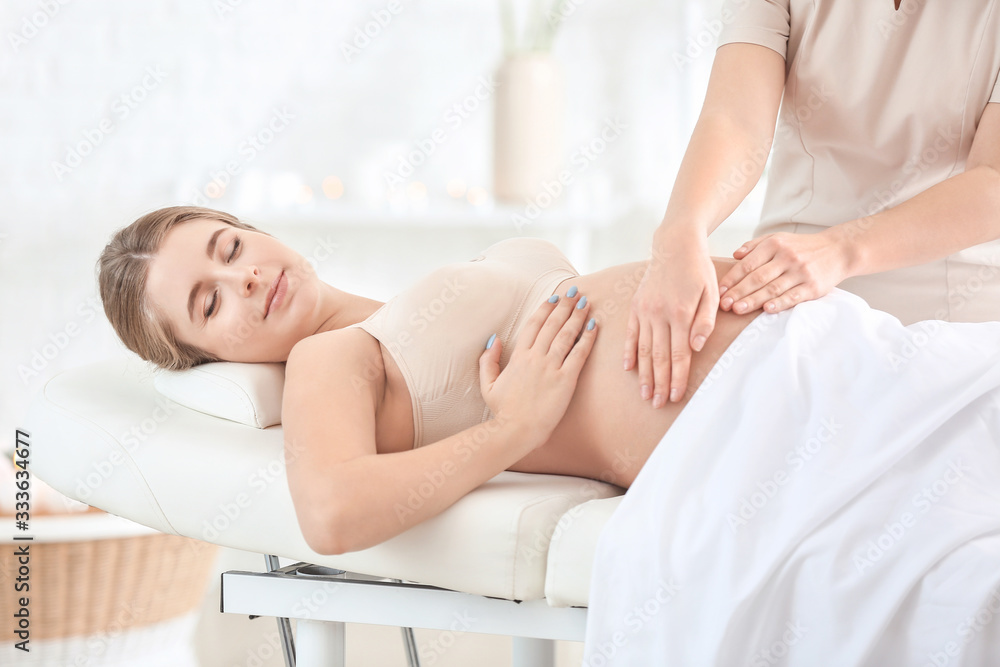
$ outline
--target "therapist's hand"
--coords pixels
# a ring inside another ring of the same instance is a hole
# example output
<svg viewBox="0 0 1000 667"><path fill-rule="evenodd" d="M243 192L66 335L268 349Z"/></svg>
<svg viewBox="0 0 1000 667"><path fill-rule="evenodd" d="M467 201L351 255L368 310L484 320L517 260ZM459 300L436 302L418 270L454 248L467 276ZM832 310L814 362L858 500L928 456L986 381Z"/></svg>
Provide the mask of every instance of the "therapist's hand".
<svg viewBox="0 0 1000 667"><path fill-rule="evenodd" d="M849 275L851 246L836 226L817 233L809 234L777 233L765 235L749 241L732 254L739 261L718 281L721 297L720 308L742 314L761 308L770 313L783 311L801 302L818 298L827 294Z"/></svg>
<svg viewBox="0 0 1000 667"><path fill-rule="evenodd" d="M643 400L653 399L653 408L661 407L668 400L680 402L687 390L692 349L699 352L714 329L719 302L717 275L709 254L707 237L696 229L660 228L656 231L652 259L632 299L624 346L624 369L628 371L638 365L640 395Z"/></svg>

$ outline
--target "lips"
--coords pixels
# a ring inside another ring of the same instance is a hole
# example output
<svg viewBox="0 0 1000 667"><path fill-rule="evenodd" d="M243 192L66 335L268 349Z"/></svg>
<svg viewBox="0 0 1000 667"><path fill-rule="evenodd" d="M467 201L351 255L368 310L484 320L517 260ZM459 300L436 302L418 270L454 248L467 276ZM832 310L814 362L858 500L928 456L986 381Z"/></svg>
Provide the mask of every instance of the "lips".
<svg viewBox="0 0 1000 667"><path fill-rule="evenodd" d="M266 319L269 313L274 297L276 294L282 276L284 272L281 270L270 286L265 301L265 311L264 318Z"/></svg>

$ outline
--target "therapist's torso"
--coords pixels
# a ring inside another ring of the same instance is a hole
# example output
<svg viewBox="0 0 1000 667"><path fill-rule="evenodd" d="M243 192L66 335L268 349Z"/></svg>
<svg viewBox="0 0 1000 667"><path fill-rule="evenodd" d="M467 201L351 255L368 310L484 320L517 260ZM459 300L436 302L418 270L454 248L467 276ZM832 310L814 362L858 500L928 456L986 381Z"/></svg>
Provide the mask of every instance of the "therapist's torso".
<svg viewBox="0 0 1000 667"><path fill-rule="evenodd" d="M935 184L963 171L978 124L987 103L1000 101L1000 0L903 0L897 12L893 0L725 0L720 45L731 42L754 42L781 52L786 61L786 84L776 129L761 220L755 235L780 231L809 232L873 214L906 201ZM850 279L840 285L865 297L872 306L892 313L907 323L921 319L972 321L1000 319L1000 240L969 248L931 264Z"/></svg>

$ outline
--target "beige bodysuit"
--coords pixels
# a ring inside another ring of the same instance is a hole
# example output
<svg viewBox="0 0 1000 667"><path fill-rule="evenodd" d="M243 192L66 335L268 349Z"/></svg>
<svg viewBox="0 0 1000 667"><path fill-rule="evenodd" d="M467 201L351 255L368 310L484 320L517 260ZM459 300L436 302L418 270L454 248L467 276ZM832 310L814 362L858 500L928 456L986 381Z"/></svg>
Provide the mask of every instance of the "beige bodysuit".
<svg viewBox="0 0 1000 667"><path fill-rule="evenodd" d="M498 242L473 259L440 267L391 299L366 319L353 325L362 328L385 346L398 366L410 393L414 419L414 448L440 440L488 419L491 414L482 397L479 382L479 360L493 332L503 344L500 365L501 370L506 366L518 334L526 321L553 292L559 282L579 274L562 252L550 242L537 238L517 237Z"/></svg>

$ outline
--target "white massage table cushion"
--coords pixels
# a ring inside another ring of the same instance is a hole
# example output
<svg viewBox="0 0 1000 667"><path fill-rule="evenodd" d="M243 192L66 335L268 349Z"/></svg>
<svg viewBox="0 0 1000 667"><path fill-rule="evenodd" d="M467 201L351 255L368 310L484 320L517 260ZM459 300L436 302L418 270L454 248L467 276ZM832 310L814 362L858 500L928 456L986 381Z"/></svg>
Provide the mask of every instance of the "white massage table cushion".
<svg viewBox="0 0 1000 667"><path fill-rule="evenodd" d="M402 579L482 595L519 600L543 599L548 589L556 606L585 603L594 547L600 528L600 510L612 508L593 501L622 495L622 489L603 482L570 476L503 471L440 513L375 547L338 555L320 555L308 547L300 531L285 474L284 438L281 425L259 426L278 418L278 399L269 417L253 405L254 388L271 387L280 395L280 383L266 378L265 364L223 364L203 365L168 381L171 401L154 388L148 365L132 354L64 371L47 380L30 404L22 426L30 434L33 474L67 496L151 528L256 553L267 553L369 575ZM211 408L195 399L199 393L215 393ZM558 554L550 554L550 538L560 543ZM207 415L211 412L228 411L225 420ZM555 575L559 581L549 586L545 578ZM407 502L424 502L424 496L416 497ZM266 403L263 391L254 396Z"/></svg>
<svg viewBox="0 0 1000 667"><path fill-rule="evenodd" d="M181 371L157 370L154 376L154 387L159 393L189 409L261 429L280 424L285 364L276 363L209 362Z"/></svg>

